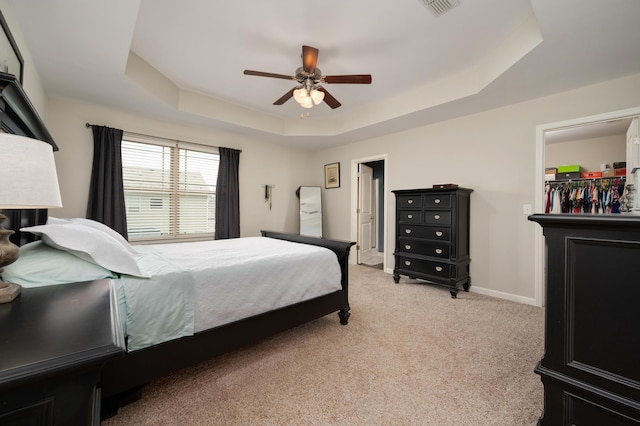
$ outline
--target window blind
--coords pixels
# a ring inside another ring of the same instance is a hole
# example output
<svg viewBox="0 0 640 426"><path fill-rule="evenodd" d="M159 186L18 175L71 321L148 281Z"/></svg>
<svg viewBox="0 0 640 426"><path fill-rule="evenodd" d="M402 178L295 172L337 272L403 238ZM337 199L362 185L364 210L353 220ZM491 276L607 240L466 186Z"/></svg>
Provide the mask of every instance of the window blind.
<svg viewBox="0 0 640 426"><path fill-rule="evenodd" d="M207 152L193 149L193 144L189 144L187 149L178 142L171 144L161 141L154 143L147 140L140 142L125 134L122 143L123 174L127 223L129 239L133 241L148 240L213 237L215 226L215 194L219 160L219 156L215 148Z"/></svg>

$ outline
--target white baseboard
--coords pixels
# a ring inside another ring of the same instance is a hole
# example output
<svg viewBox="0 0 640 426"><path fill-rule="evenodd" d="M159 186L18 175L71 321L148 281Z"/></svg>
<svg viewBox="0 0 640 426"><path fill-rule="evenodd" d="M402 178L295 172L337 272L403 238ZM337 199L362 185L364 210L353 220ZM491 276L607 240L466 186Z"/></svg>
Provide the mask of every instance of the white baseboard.
<svg viewBox="0 0 640 426"><path fill-rule="evenodd" d="M475 286L472 284L469 291L476 293L498 298L516 302L520 303L534 306L538 306L535 302L535 298L531 298L512 294L490 289Z"/></svg>
<svg viewBox="0 0 640 426"><path fill-rule="evenodd" d="M535 298L531 298L512 294L499 291L476 286L472 284L469 291L480 294L498 298L516 302L533 306L540 306L535 303ZM388 268L383 271L389 274L393 274L393 268Z"/></svg>

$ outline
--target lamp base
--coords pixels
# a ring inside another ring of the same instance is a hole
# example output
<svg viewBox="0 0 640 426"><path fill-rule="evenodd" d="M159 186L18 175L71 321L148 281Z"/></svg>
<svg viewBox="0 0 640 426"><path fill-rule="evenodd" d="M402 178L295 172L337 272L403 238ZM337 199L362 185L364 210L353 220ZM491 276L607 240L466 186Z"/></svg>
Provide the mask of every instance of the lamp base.
<svg viewBox="0 0 640 426"><path fill-rule="evenodd" d="M8 283L0 282L0 303L8 303L13 301L21 292L21 286L17 284Z"/></svg>

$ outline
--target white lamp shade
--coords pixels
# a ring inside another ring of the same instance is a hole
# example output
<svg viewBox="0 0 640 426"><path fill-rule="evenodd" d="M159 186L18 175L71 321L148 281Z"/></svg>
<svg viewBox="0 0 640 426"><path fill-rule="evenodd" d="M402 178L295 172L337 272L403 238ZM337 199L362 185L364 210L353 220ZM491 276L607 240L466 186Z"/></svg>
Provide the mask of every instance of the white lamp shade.
<svg viewBox="0 0 640 426"><path fill-rule="evenodd" d="M308 97L305 97L301 103L301 106L304 108L311 108L313 107L313 103L311 97L307 96Z"/></svg>
<svg viewBox="0 0 640 426"><path fill-rule="evenodd" d="M0 209L25 209L62 207L57 175L52 146L45 142L14 134L0 133Z"/></svg>

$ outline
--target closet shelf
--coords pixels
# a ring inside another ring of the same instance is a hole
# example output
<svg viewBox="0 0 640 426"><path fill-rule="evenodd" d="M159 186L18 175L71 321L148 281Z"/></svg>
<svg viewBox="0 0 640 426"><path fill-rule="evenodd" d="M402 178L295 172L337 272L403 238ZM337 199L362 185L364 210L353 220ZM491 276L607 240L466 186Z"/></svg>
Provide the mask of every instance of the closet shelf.
<svg viewBox="0 0 640 426"><path fill-rule="evenodd" d="M622 180L622 181L626 180L626 176L612 176L614 177L586 178L567 179L557 180L545 180L545 183L563 183L584 182L599 182L603 181Z"/></svg>

